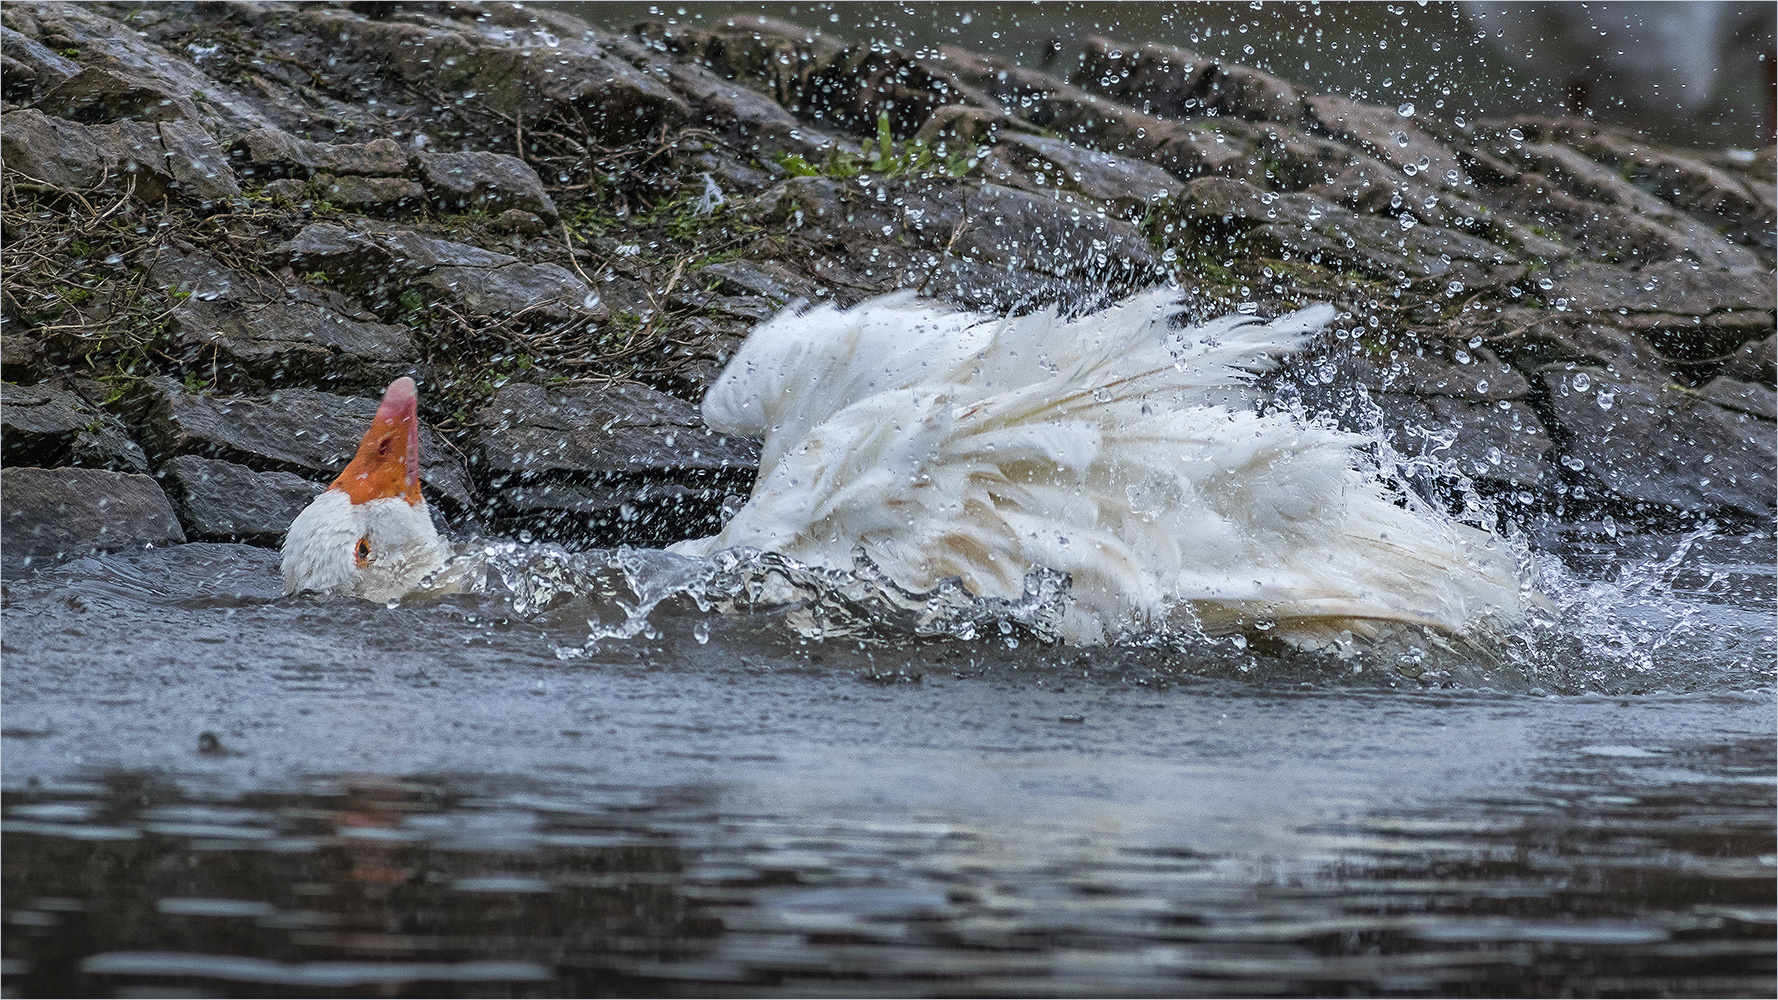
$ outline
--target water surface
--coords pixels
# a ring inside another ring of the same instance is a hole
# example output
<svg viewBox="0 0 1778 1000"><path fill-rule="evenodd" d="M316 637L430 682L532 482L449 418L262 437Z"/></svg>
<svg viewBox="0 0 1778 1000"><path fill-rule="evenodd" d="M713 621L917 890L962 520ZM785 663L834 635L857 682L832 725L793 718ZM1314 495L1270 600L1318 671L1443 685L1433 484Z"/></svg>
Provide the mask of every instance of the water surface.
<svg viewBox="0 0 1778 1000"><path fill-rule="evenodd" d="M902 995L1771 995L1774 982L1774 768L1770 538L1640 539L1569 553L1563 631L1516 664L1477 662L1414 679L1385 666L1242 648L1068 650L997 632L971 642L877 634L812 642L771 611L725 616L670 598L635 638L587 643L589 617L610 621L613 598L581 594L520 615L505 594L463 595L395 607L279 595L273 552L213 544L90 559L5 584L4 984L11 995L557 995L579 993Z"/></svg>

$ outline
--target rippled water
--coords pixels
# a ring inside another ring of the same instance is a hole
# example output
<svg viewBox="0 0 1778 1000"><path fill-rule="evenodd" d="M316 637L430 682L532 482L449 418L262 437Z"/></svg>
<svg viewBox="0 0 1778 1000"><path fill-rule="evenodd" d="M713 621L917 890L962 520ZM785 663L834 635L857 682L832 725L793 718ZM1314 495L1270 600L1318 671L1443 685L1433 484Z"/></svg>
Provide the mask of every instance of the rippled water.
<svg viewBox="0 0 1778 1000"><path fill-rule="evenodd" d="M1425 663L1325 657L1223 642L1180 648L1063 649L985 616L974 640L914 637L908 621L809 639L810 621L857 607L830 591L827 611L761 606L725 613L670 594L642 620L643 590L666 579L647 553L569 559L542 548L502 556L533 585L516 611L511 594L464 594L394 607L278 595L274 552L214 544L91 559L4 584L4 986L9 995L1112 994L1772 995L1775 984L1772 539L1698 535L1573 545L1544 568L1557 619L1511 654L1433 653ZM571 562L584 572L566 596L538 589Z"/></svg>

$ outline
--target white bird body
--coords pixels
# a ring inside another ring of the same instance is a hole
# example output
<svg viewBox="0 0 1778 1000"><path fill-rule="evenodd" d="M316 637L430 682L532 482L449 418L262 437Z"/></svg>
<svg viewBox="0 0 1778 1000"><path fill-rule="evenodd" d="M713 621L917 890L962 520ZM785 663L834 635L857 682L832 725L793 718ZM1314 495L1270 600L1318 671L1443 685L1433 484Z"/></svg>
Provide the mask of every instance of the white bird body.
<svg viewBox="0 0 1778 1000"><path fill-rule="evenodd" d="M758 547L816 566L852 570L861 555L905 589L927 590L954 576L975 595L1017 600L1034 570L1064 571L1072 580L1062 634L1071 643L1096 643L1159 628L1190 625L1217 633L1259 628L1313 643L1382 620L1431 625L1451 633L1474 633L1519 616L1520 592L1515 559L1495 537L1430 511L1405 508L1352 448L1370 440L1284 414L1254 411L1245 383L1334 317L1331 306L1317 306L1268 322L1232 315L1193 328L1175 329L1178 306L1166 290L1155 290L1095 314L1064 320L1054 309L1006 319L946 309L901 292L842 310L830 306L781 314L753 331L704 399L704 420L718 431L764 438L760 470L752 496L717 535L673 546L681 555L706 556L731 547Z"/></svg>

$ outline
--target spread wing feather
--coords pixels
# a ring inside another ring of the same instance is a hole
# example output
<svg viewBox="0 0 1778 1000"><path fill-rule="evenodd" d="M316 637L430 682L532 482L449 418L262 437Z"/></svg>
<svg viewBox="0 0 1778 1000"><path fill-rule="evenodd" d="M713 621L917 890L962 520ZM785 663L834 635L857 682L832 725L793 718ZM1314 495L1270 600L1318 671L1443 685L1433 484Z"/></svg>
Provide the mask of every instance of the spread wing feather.
<svg viewBox="0 0 1778 1000"><path fill-rule="evenodd" d="M830 306L783 313L754 331L705 398L705 420L720 431L764 437L760 474L750 500L718 535L677 546L692 555L748 544L812 563L850 569L860 550L901 585L924 590L953 575L978 595L1015 598L1027 574L1039 566L1071 574L1070 640L1096 642L1182 613L1214 627L1242 628L1264 621L1309 637L1378 619L1415 622L1458 633L1517 616L1520 598L1514 557L1484 532L1402 505L1352 449L1365 438L1250 407L1246 383L1333 319L1333 308L1320 305L1269 321L1233 315L1188 328L1175 325L1179 307L1166 290L1155 290L1093 315L1065 319L1053 309L1005 319L945 309L900 292L843 310Z"/></svg>

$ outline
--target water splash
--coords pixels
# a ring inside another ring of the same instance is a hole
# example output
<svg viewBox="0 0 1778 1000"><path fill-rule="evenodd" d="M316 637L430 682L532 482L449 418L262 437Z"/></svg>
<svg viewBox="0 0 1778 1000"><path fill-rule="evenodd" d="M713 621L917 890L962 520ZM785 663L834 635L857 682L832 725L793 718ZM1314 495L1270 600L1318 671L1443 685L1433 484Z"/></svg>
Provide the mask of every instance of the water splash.
<svg viewBox="0 0 1778 1000"><path fill-rule="evenodd" d="M1517 628L1479 641L1452 638L1422 627L1390 626L1364 637L1343 633L1318 650L1284 646L1259 629L1244 635L1210 635L1187 613L1126 632L1096 655L1109 658L1139 653L1172 661L1194 674L1266 681L1295 678L1318 683L1483 687L1528 691L1624 693L1762 689L1771 685L1774 632L1768 597L1746 589L1770 588L1770 571L1757 550L1741 564L1727 563L1749 540L1707 525L1660 545L1649 536L1614 536L1606 567L1575 569L1554 552L1533 553L1522 537L1515 541L1526 562L1525 578L1540 596ZM465 589L500 591L515 613L530 618L561 617L568 636L554 648L558 658L577 659L640 642L687 635L700 645L737 641L711 627L722 619L758 622L788 638L882 650L917 640L945 640L1034 662L1079 655L1080 649L1060 646L1059 626L1069 607L1069 579L1059 572L1033 572L1016 601L978 597L952 579L926 592L902 588L862 555L850 571L808 566L776 553L741 547L698 559L658 549L624 548L571 552L557 545L500 541L474 547L465 558L481 576ZM1427 455L1408 459L1383 452L1382 460L1398 474L1431 472ZM1423 503L1408 483L1400 483L1405 503ZM1654 553L1634 551L1639 540Z"/></svg>

